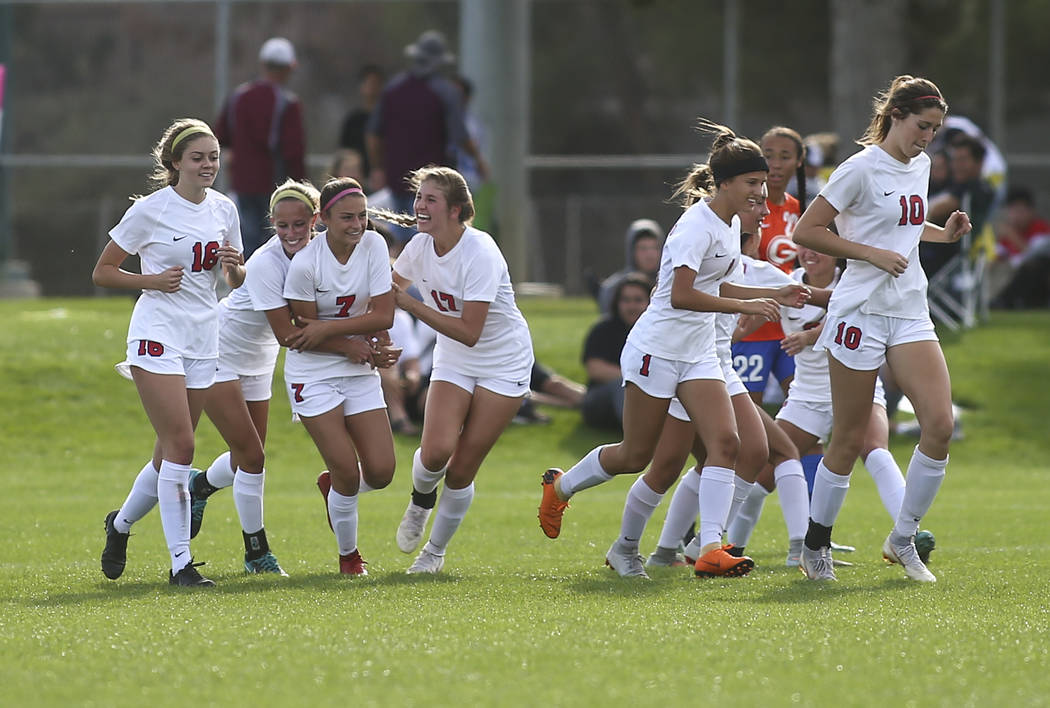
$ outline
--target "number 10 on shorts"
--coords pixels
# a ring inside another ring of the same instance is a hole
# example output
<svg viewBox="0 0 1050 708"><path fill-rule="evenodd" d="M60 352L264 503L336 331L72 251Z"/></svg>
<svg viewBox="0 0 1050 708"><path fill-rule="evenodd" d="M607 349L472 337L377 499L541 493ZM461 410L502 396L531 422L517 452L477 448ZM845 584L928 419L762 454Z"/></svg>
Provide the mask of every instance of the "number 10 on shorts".
<svg viewBox="0 0 1050 708"><path fill-rule="evenodd" d="M836 344L844 346L850 350L856 350L860 345L862 333L858 327L854 326L847 326L845 322L840 322L837 327L836 334L834 341Z"/></svg>

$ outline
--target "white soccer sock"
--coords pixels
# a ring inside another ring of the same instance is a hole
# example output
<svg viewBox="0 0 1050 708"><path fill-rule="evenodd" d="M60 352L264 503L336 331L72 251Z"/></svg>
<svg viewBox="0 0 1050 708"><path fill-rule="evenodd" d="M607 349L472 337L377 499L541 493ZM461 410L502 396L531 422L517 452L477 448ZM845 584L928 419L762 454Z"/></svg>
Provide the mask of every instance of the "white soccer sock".
<svg viewBox="0 0 1050 708"><path fill-rule="evenodd" d="M809 500L808 487L805 479L803 466L799 460L791 459L781 463L774 470L774 478L782 512L789 539L793 540L804 539L807 530L809 513Z"/></svg>
<svg viewBox="0 0 1050 708"><path fill-rule="evenodd" d="M765 501L769 494L762 485L757 483L752 485L747 497L739 507L735 515L731 518L727 535L727 542L739 548L745 547L749 542L754 529L761 515Z"/></svg>
<svg viewBox="0 0 1050 708"><path fill-rule="evenodd" d="M248 473L239 468L234 478L232 491L234 503L238 513L243 531L248 534L258 533L263 527L263 502L265 475L265 468L261 473L255 474Z"/></svg>
<svg viewBox="0 0 1050 708"><path fill-rule="evenodd" d="M622 519L619 543L637 550L642 533L655 510L660 503L664 495L656 492L649 487L643 476L639 476L630 489L626 499Z"/></svg>
<svg viewBox="0 0 1050 708"><path fill-rule="evenodd" d="M698 492L699 500L700 520L698 536L700 547L715 543L721 544L723 532L733 500L735 472L728 468L713 466L703 466Z"/></svg>
<svg viewBox="0 0 1050 708"><path fill-rule="evenodd" d="M898 465L892 455L888 450L880 448L871 451L864 462L866 468L872 477L874 481L882 502L892 519L896 520L901 508L905 491L905 480Z"/></svg>
<svg viewBox="0 0 1050 708"><path fill-rule="evenodd" d="M923 453L916 447L908 467L905 492L900 512L897 517L894 532L902 537L911 537L917 532L919 523L932 504L944 478L948 459L934 460Z"/></svg>
<svg viewBox="0 0 1050 708"><path fill-rule="evenodd" d="M430 552L436 555L444 555L447 546L466 514L473 500L475 489L473 483L462 489L453 489L449 488L446 481L438 503L429 541Z"/></svg>
<svg viewBox="0 0 1050 708"><path fill-rule="evenodd" d="M190 496L188 486L191 466L162 460L157 483L158 502L163 530L171 558L173 573L177 573L192 560L189 551L190 515Z"/></svg>
<svg viewBox="0 0 1050 708"><path fill-rule="evenodd" d="M429 494L435 490L446 472L447 466L439 470L435 471L430 470L424 466L421 460L421 448L417 448L413 456L412 475L414 489L422 493Z"/></svg>
<svg viewBox="0 0 1050 708"><path fill-rule="evenodd" d="M850 475L840 475L832 472L825 466L823 458L818 465L810 505L810 516L815 523L828 527L833 526L842 506L849 487Z"/></svg>
<svg viewBox="0 0 1050 708"><path fill-rule="evenodd" d="M205 478L208 483L217 489L228 487L234 484L235 480L235 472L232 466L230 451L226 451L217 457L211 464L205 473Z"/></svg>
<svg viewBox="0 0 1050 708"><path fill-rule="evenodd" d="M351 553L357 549L358 523L358 495L346 496L342 495L333 488L328 494L328 510L337 542L339 555L344 556Z"/></svg>
<svg viewBox="0 0 1050 708"><path fill-rule="evenodd" d="M734 491L732 501L727 519L727 528L733 521L741 506L748 497L754 484L746 481L735 475L733 480L734 484Z"/></svg>
<svg viewBox="0 0 1050 708"><path fill-rule="evenodd" d="M129 533L132 524L144 517L157 503L158 472L150 459L137 476L127 497L114 520L114 528L121 533Z"/></svg>
<svg viewBox="0 0 1050 708"><path fill-rule="evenodd" d="M661 531L658 547L676 549L682 541L686 532L695 520L699 512L698 499L700 480L700 476L695 467L691 467L681 478L672 495L667 514Z"/></svg>
<svg viewBox="0 0 1050 708"><path fill-rule="evenodd" d="M563 499L567 499L577 492L593 487L610 480L612 476L605 472L600 463L599 458L600 450L605 446L599 446L591 451L561 477L559 484Z"/></svg>

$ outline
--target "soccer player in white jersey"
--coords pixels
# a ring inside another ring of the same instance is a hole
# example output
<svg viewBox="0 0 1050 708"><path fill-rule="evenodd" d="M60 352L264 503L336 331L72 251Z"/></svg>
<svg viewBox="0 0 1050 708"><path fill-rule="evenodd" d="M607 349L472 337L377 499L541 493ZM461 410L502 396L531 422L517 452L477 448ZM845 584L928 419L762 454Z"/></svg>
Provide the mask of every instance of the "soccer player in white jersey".
<svg viewBox="0 0 1050 708"><path fill-rule="evenodd" d="M270 218L275 234L247 260L245 282L220 302L219 358L216 379L205 406L205 412L220 429L230 429L242 441L241 449L232 448L218 456L205 472L195 471L191 477L191 539L199 532L208 499L218 489L232 486L234 503L241 521L247 572L285 574L270 549L263 524L263 493L265 474L261 464L266 435L273 374L281 342L296 332L284 293L285 279L293 256L311 241L319 205L319 192L310 184L289 179L274 191L270 200Z"/></svg>
<svg viewBox="0 0 1050 708"><path fill-rule="evenodd" d="M650 514L652 510L640 504L649 489L663 495L678 478L691 451L698 464L688 470L673 494L657 547L646 562L648 566L666 566L679 564L676 548L698 513L699 489L706 451L681 403L676 399L671 403L654 459L648 471L633 486L625 506L623 535L640 536L640 530L627 527L632 513L637 516L639 511ZM740 437L740 448L734 480L733 499L727 519L731 524L740 505L748 496L768 458L778 465L797 457L797 450L756 404L734 368L730 342L739 316L735 314L719 313L716 322L716 344ZM794 292L794 281L771 264L750 259L742 252L741 262L723 285L722 292L746 292L776 294ZM769 213L768 200L762 199L740 213L742 247L758 241L758 225ZM701 557L701 538L697 535L686 549L685 560L694 566L694 572L701 578L718 574ZM753 567L753 562L743 554L742 548L730 543L721 547L725 552L740 559L733 575L743 575ZM802 498L805 499L805 486L800 465L795 471L802 486ZM754 266L763 273L767 270L779 275L753 276ZM782 474L791 465L783 465Z"/></svg>
<svg viewBox="0 0 1050 708"><path fill-rule="evenodd" d="M188 486L194 451L194 431L215 376L218 351L218 320L215 287L221 278L234 289L244 281L244 271L237 211L231 200L211 188L219 168L219 145L208 125L196 119L179 119L169 126L153 150L152 194L137 198L111 233L93 271L93 282L101 287L143 290L132 313L127 340L127 358L117 369L132 378L157 437L152 460L143 467L122 507L105 517L106 545L101 558L102 571L110 580L119 577L126 566L126 548L131 526L158 504L171 562L169 583L181 586L211 586L215 583L201 576L190 556L190 501ZM141 262L141 275L120 269L127 257L138 254Z"/></svg>
<svg viewBox="0 0 1050 708"><path fill-rule="evenodd" d="M909 464L904 498L894 527L883 544L883 556L891 563L901 563L908 577L928 583L937 580L918 556L913 540L920 521L932 504L944 477L953 425L949 374L927 307L927 283L918 259L919 241L954 242L971 229L966 213L955 211L941 228L925 221L930 160L924 150L942 123L947 107L938 88L930 80L901 75L876 99L873 119L860 142L865 148L836 168L823 190L803 215L793 236L797 243L849 262L831 299L827 319L815 348L827 350L834 417L831 441L818 468L811 499L810 520L801 558L803 572L813 580L836 579L828 550L832 527L848 491L850 471L862 448L868 425L878 370L885 361L890 365L904 394L912 401L922 433ZM835 219L839 234L827 227Z"/></svg>
<svg viewBox="0 0 1050 708"><path fill-rule="evenodd" d="M360 183L351 178L333 178L322 187L320 216L328 230L294 255L285 281L284 294L297 321L305 324L304 330L294 335L285 359L285 380L292 406L310 435L329 470L318 482L326 494L328 516L338 544L340 573L352 576L368 575L358 547L358 495L387 486L394 477L395 451L376 364L378 355L375 333L388 329L393 321L394 301L387 245L381 235L369 227L367 200ZM335 338L351 352L330 351L321 344Z"/></svg>
<svg viewBox="0 0 1050 708"><path fill-rule="evenodd" d="M475 207L468 187L461 174L448 167L424 167L411 174L415 195L413 217L378 211L380 217L419 229L393 264L397 305L438 332L420 445L412 458L412 496L395 535L399 550L411 554L422 540L428 518L438 504L429 539L406 572L411 573L437 573L443 568L447 546L464 518L474 496L474 480L488 452L519 409L523 397L528 394L533 353L528 325L516 306L507 263L490 235L471 226ZM421 303L405 291L414 282L424 297ZM437 487L444 478L444 488L437 502Z"/></svg>
<svg viewBox="0 0 1050 708"><path fill-rule="evenodd" d="M715 312L754 313L772 320L780 316L777 301L766 297L744 300L720 295L720 287L739 262L740 223L736 213L765 198L762 189L769 169L758 145L721 126L706 122L702 125L715 137L707 164L695 166L676 191L687 207L664 243L657 286L650 304L629 334L620 359L625 382L624 437L622 443L597 447L565 473L553 467L543 475L543 493L538 515L543 532L552 539L560 534L563 513L574 493L599 485L618 474L636 474L652 461L672 397L677 397L690 416L707 452L700 493L702 552L706 574L733 575L750 571L749 562L727 554L720 541L733 498L735 470L740 443L731 403L715 341ZM625 534L605 558L622 575L645 576L636 536ZM650 513L659 504L662 494L646 485L632 494ZM787 305L803 297L804 289L794 284L780 296Z"/></svg>
<svg viewBox="0 0 1050 708"><path fill-rule="evenodd" d="M782 310L782 323L786 334L781 346L786 352L796 358L796 375L791 384L788 398L776 416L777 429L785 432L802 457L820 449L820 440L827 440L832 430L832 406L826 353L813 351L813 346L822 330L826 313L826 294L837 285L840 275L835 259L802 246L798 252L801 265L790 277L813 288L813 298L799 311ZM805 483L794 477L784 478L766 468L727 531L729 542L745 546L761 514L766 497L776 488L780 495L781 506L789 537L788 566L798 566L808 517L808 501ZM868 428L860 455L874 482L885 507L894 521L899 512L905 485L903 475L888 448L888 423L882 386L877 381Z"/></svg>

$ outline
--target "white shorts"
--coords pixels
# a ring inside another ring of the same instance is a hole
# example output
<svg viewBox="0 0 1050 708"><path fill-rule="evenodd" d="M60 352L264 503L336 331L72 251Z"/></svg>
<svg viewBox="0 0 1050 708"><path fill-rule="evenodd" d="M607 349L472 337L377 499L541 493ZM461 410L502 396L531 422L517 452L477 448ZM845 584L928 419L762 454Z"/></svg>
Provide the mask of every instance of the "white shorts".
<svg viewBox="0 0 1050 708"><path fill-rule="evenodd" d="M432 370L430 379L431 383L435 381L443 381L461 388L473 395L475 387L479 387L510 398L520 398L529 393L529 377L526 375L523 381L501 378L486 378L474 377L459 373L446 368L439 367Z"/></svg>
<svg viewBox="0 0 1050 708"><path fill-rule="evenodd" d="M132 340L128 342L126 360L115 365L116 371L125 378L132 379L131 367L135 366L154 374L185 376L186 389L209 389L215 379L218 358L195 359L185 357L159 342L144 340Z"/></svg>
<svg viewBox="0 0 1050 708"><path fill-rule="evenodd" d="M240 375L223 365L220 359L214 383L222 383L232 381L239 381L245 401L265 401L270 399L272 394L272 386L273 372L257 375Z"/></svg>
<svg viewBox="0 0 1050 708"><path fill-rule="evenodd" d="M727 392L731 398L740 395L744 395L748 394L747 388L731 363L722 360L722 370L725 377ZM677 419L683 421L689 421L690 417L678 398L674 397L671 401L668 411L668 414Z"/></svg>
<svg viewBox="0 0 1050 708"><path fill-rule="evenodd" d="M828 315L822 332L814 348L817 352L824 349L839 362L850 369L861 371L877 370L886 360L886 350L892 346L921 341L939 341L929 316L922 319L908 319L878 315L870 315L855 311L841 317Z"/></svg>
<svg viewBox="0 0 1050 708"><path fill-rule="evenodd" d="M314 417L330 411L341 406L344 417L386 407L381 387L380 377L377 372L376 375L347 376L306 383L286 383L287 389L293 412L297 415L304 418Z"/></svg>
<svg viewBox="0 0 1050 708"><path fill-rule="evenodd" d="M812 435L825 442L829 439L833 424L832 405L830 401L818 402L791 399L790 395L776 415L775 419L789 422L801 430ZM881 380L877 379L872 403L885 409L886 405L884 389Z"/></svg>
<svg viewBox="0 0 1050 708"><path fill-rule="evenodd" d="M621 352L620 364L624 382L632 382L648 395L656 398L669 399L675 397L678 384L686 380L709 379L725 382L726 378L719 358L715 352L697 362L686 362L660 358L643 352L628 341Z"/></svg>

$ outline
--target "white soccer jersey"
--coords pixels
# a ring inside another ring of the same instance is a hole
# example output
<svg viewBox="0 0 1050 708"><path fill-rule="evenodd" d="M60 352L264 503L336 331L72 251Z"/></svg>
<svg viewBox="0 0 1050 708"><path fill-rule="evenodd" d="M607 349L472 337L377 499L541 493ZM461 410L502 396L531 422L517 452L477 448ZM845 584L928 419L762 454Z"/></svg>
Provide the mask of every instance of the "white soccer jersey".
<svg viewBox="0 0 1050 708"><path fill-rule="evenodd" d="M533 361L531 337L526 321L517 308L507 264L499 248L487 233L468 226L457 244L442 257L436 253L433 236L418 232L405 247L393 266L396 273L416 284L427 306L448 316L461 318L464 301L489 302L489 310L479 339L472 348L438 332L433 357L433 368L447 368L462 375L479 378L504 378L527 381Z"/></svg>
<svg viewBox="0 0 1050 708"><path fill-rule="evenodd" d="M795 357L795 375L790 385L788 395L792 400L831 404L830 384L827 357L825 350L815 351L812 346L805 346ZM827 313L826 309L808 303L800 309L781 307L781 324L786 335L815 328L823 322ZM804 268L798 268L789 276L794 282L803 283L805 275ZM840 271L836 267L834 279L825 289L834 290L839 285Z"/></svg>
<svg viewBox="0 0 1050 708"><path fill-rule="evenodd" d="M929 156L922 152L907 163L900 163L878 146L869 146L842 163L832 174L821 194L839 213L835 220L841 236L847 240L897 252L908 258L909 264L905 272L897 278L867 262L850 260L828 309L833 315L842 316L859 308L862 313L910 319L929 318L926 294L927 281L920 264L918 246L925 222L930 164Z"/></svg>
<svg viewBox="0 0 1050 708"><path fill-rule="evenodd" d="M291 261L285 252L280 238L274 236L254 252L245 265L246 275L244 283L220 302L219 356L225 366L240 375L253 376L272 373L280 348L264 312L288 305L282 292Z"/></svg>
<svg viewBox="0 0 1050 708"><path fill-rule="evenodd" d="M388 251L384 238L374 231L369 230L364 233L345 264L340 263L332 252L324 234L319 235L293 257L284 285L284 297L288 300L315 302L319 319L326 320L357 317L366 313L370 299L388 292L392 289ZM285 378L288 383L305 383L347 376L378 375L369 365L352 363L343 355L325 352L288 350L285 361Z"/></svg>
<svg viewBox="0 0 1050 708"><path fill-rule="evenodd" d="M795 282L791 277L771 262L757 260L741 253L740 266L725 280L735 284L776 289ZM739 314L728 314L720 313L718 317L718 343L720 356L727 356L723 351L723 347L731 349L731 337L739 319ZM786 311L798 312L792 308L782 308L782 313ZM731 361L731 351L728 355Z"/></svg>
<svg viewBox="0 0 1050 708"><path fill-rule="evenodd" d="M204 359L216 357L218 347L215 285L223 278L216 251L226 242L240 251L242 245L236 208L231 200L217 191L207 188L204 200L199 204L188 201L169 186L136 200L109 234L113 241L126 252L139 255L142 274L157 274L175 266L183 266L183 274L180 289L172 294L154 290L143 290L135 305L131 318L127 341L146 340L159 342L187 358Z"/></svg>
<svg viewBox="0 0 1050 708"><path fill-rule="evenodd" d="M697 272L693 288L717 297L720 284L735 268L740 256L740 226L738 217L734 216L731 225L726 225L702 199L689 207L672 228L663 248L657 286L649 305L629 333L627 341L640 350L665 359L695 363L715 351L715 313L677 309L671 306L671 292L675 269L683 265Z"/></svg>

